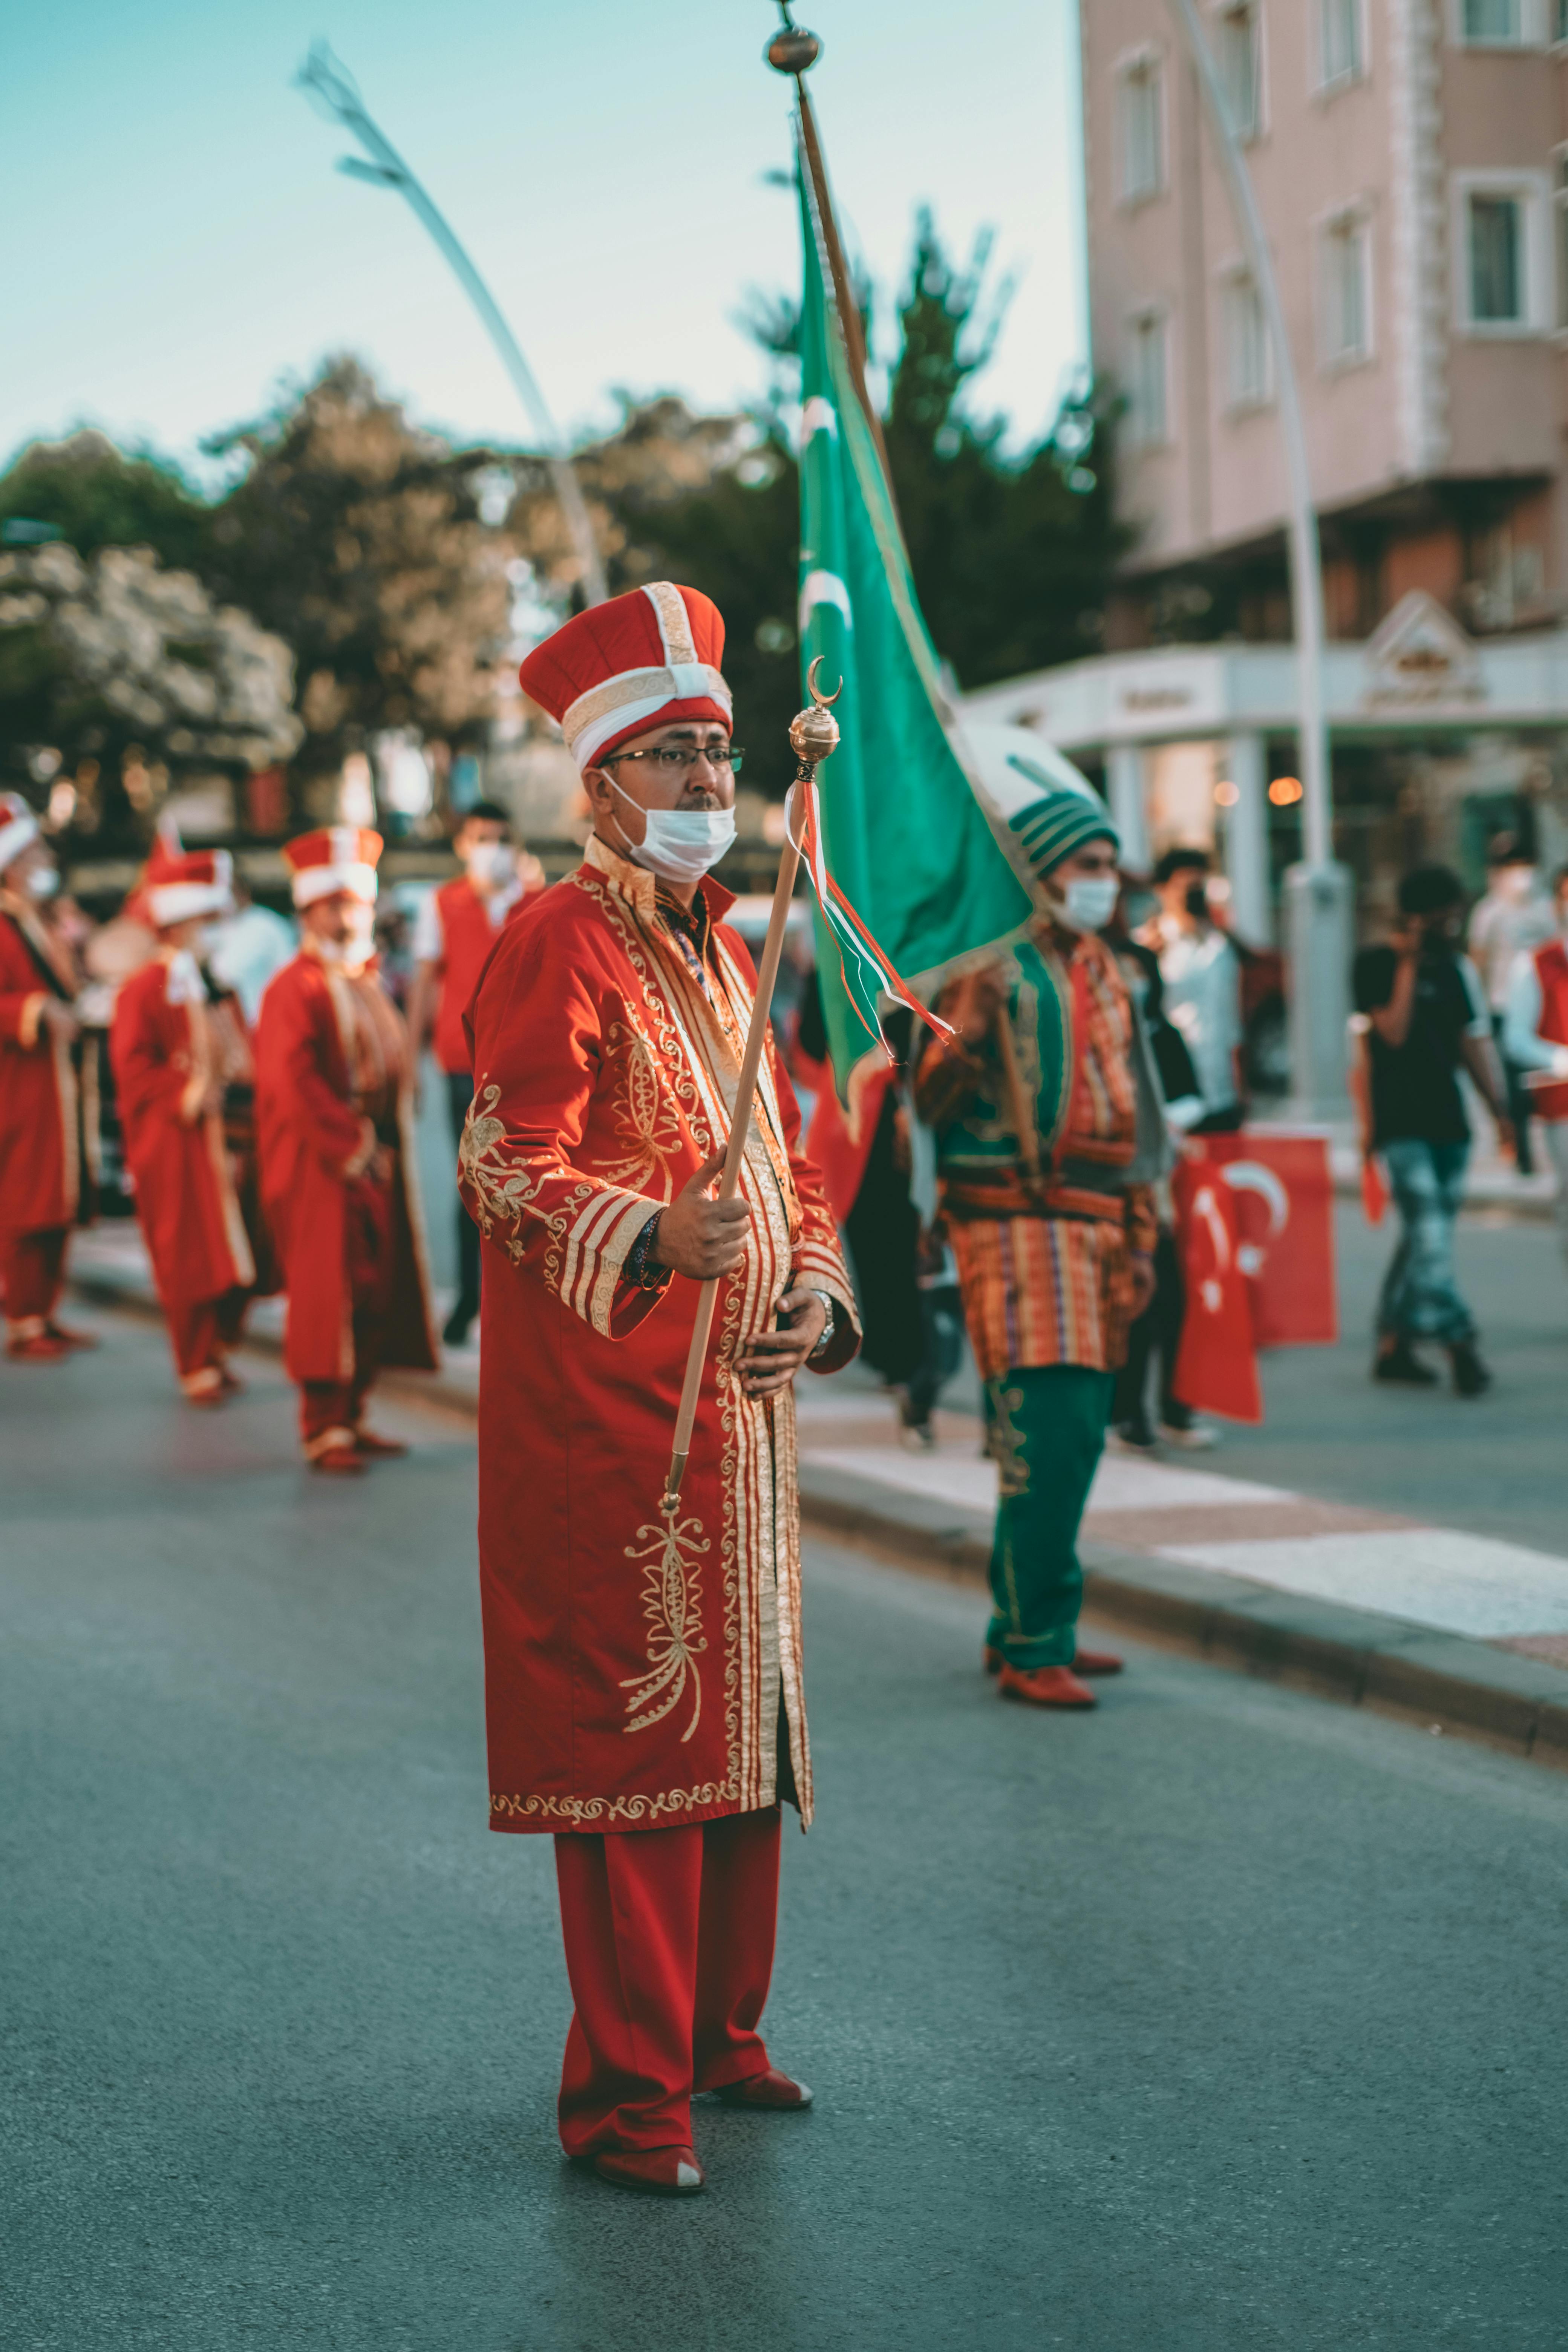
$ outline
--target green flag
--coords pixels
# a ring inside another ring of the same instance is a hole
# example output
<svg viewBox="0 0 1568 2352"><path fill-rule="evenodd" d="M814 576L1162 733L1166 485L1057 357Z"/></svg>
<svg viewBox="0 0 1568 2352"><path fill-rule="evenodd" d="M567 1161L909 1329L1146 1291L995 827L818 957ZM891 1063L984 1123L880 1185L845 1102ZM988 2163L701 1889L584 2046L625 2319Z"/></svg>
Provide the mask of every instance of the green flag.
<svg viewBox="0 0 1568 2352"><path fill-rule="evenodd" d="M814 858L819 972L827 1034L839 1085L877 1038L876 999L903 971L914 982L1017 929L1032 908L944 720L947 700L920 611L878 447L853 385L837 315L827 287L809 181L801 172L803 240L800 617L803 671L820 655L825 689L841 678L840 745L820 771L821 853Z"/></svg>

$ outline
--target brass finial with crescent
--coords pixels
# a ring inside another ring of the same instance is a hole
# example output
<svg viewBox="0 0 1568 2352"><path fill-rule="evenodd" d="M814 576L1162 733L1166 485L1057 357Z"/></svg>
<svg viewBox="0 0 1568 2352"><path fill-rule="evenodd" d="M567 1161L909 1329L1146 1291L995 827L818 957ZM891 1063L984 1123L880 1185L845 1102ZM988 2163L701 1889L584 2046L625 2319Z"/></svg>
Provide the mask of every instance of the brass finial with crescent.
<svg viewBox="0 0 1568 2352"><path fill-rule="evenodd" d="M808 775L837 748L840 731L830 707L843 692L843 679L831 696L821 693L816 677L825 657L819 655L810 664L806 681L812 703L791 722L789 739L804 775Z"/></svg>

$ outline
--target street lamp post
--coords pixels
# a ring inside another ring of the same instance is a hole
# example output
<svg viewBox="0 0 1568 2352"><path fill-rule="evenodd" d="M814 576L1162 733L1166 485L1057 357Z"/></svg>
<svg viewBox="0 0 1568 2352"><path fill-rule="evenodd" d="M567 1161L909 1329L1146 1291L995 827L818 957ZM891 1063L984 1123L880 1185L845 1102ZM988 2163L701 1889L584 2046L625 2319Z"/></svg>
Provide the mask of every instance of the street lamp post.
<svg viewBox="0 0 1568 2352"><path fill-rule="evenodd" d="M1169 0L1172 12L1194 67L1211 132L1268 327L1273 352L1278 404L1289 484L1289 551L1299 677L1299 736L1306 856L1286 875L1286 940L1289 961L1289 1037L1294 1108L1315 1120L1347 1115L1345 1066L1352 926L1351 875L1332 856L1331 773L1323 691L1324 614L1320 546L1297 378L1276 273L1247 166L1228 115L1224 89L1194 0Z"/></svg>
<svg viewBox="0 0 1568 2352"><path fill-rule="evenodd" d="M574 471L539 386L500 310L457 236L420 184L365 110L355 83L324 42L315 43L297 78L299 85L321 101L327 111L358 140L371 160L342 158L338 167L352 177L401 193L433 238L475 308L519 395L549 462L557 497L580 560L584 593L590 605L606 601L607 588L592 527Z"/></svg>

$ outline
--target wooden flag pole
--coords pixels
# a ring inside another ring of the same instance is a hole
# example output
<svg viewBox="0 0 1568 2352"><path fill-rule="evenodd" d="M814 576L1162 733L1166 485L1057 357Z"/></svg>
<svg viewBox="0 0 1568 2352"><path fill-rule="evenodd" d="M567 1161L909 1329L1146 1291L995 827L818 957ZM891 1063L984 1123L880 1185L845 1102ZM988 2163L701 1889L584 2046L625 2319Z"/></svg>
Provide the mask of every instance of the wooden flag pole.
<svg viewBox="0 0 1568 2352"><path fill-rule="evenodd" d="M782 955L789 908L800 863L800 843L787 829L732 1108L731 1129L717 1198L730 1200L738 1188L761 1058L768 1030L769 1010ZM670 1466L660 1507L667 1518L674 1516L689 1456L717 1297L718 1278L710 1278L700 1286L675 1429ZM837 746L839 730L828 706L837 697L821 696L816 683L820 656L812 664L807 682L812 702L790 725L790 742L797 759L796 783L810 783L820 762Z"/></svg>

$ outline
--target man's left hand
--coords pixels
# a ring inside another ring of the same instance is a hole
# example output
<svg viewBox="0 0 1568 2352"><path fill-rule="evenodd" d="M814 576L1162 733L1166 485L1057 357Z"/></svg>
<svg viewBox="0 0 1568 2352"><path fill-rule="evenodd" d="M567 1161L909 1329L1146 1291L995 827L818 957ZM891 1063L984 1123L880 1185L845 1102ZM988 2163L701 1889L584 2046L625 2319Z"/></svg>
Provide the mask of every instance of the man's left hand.
<svg viewBox="0 0 1568 2352"><path fill-rule="evenodd" d="M1131 1318L1135 1320L1143 1314L1152 1300L1155 1287L1155 1276L1152 1258L1146 1254L1134 1253L1131 1257Z"/></svg>
<svg viewBox="0 0 1568 2352"><path fill-rule="evenodd" d="M826 1326L826 1315L821 1299L813 1289L798 1288L786 1293L779 1302L779 1313L784 1328L757 1333L742 1346L737 1360L744 1391L752 1397L770 1396L789 1384L817 1343Z"/></svg>

